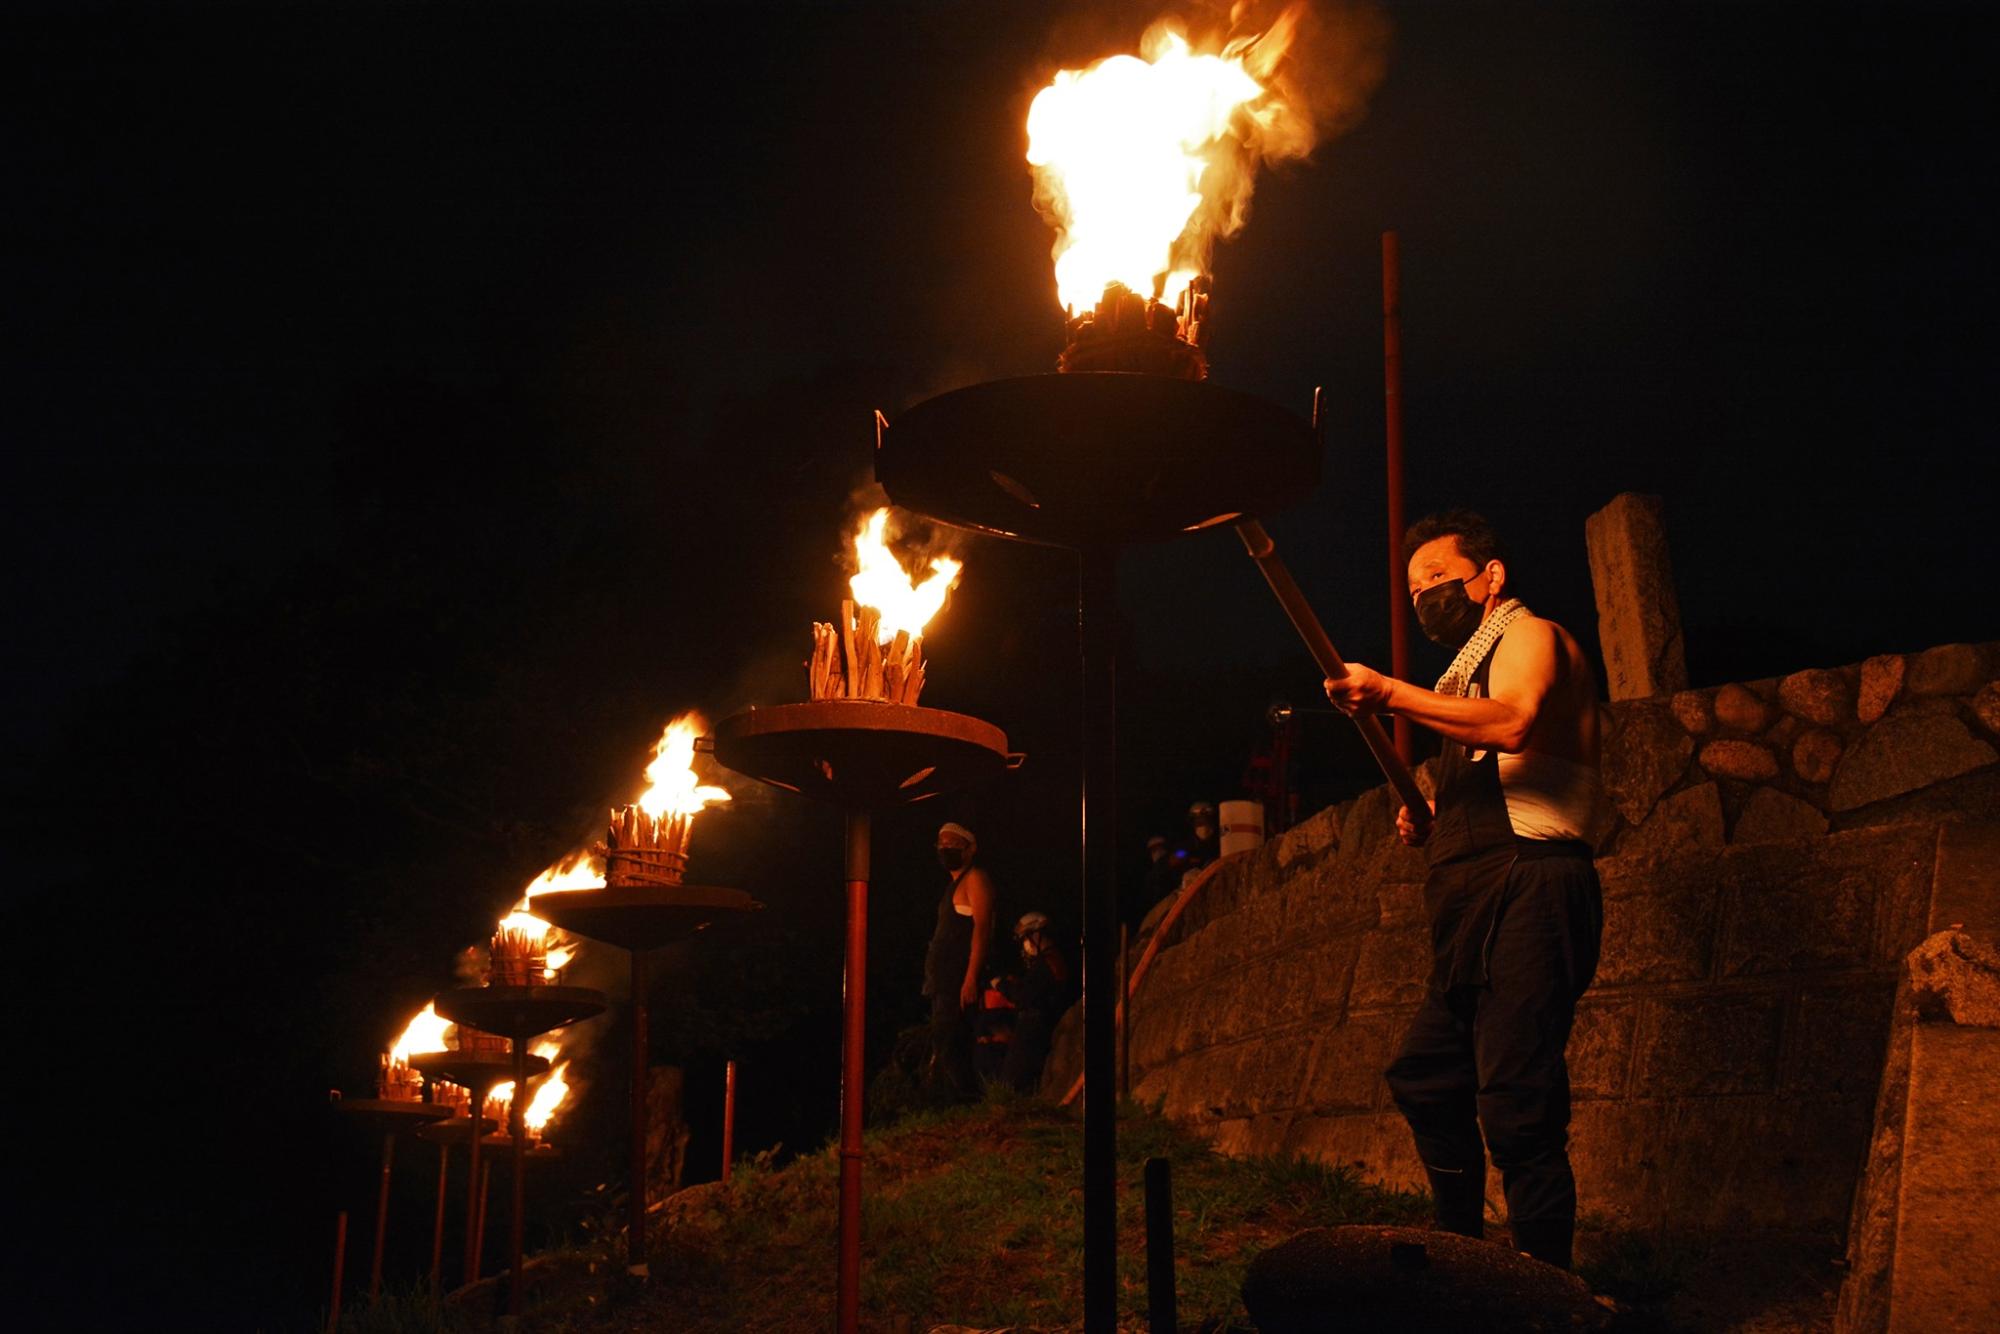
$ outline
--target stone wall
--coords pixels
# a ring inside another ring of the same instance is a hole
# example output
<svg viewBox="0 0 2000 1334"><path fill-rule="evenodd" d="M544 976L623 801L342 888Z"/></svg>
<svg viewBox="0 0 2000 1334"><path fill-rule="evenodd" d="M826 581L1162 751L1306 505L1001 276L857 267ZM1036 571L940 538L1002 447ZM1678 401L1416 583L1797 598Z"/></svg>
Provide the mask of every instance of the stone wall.
<svg viewBox="0 0 2000 1334"><path fill-rule="evenodd" d="M1869 1135L1900 958L1926 934L1942 828L1967 822L2000 825L2000 645L1953 645L1839 668L1613 704L1604 761L1616 822L1601 844L1606 920L1602 963L1572 1035L1573 1147L1585 1209L1607 1225L1844 1227ZM1415 1186L1422 1175L1381 1075L1419 998L1428 964L1420 853L1396 842L1387 788L1317 814L1262 849L1227 862L1172 927L1131 1010L1133 1095L1201 1129L1230 1153L1302 1152ZM1052 1059L1048 1087L1066 1087L1079 1068L1078 1013L1071 1014Z"/></svg>

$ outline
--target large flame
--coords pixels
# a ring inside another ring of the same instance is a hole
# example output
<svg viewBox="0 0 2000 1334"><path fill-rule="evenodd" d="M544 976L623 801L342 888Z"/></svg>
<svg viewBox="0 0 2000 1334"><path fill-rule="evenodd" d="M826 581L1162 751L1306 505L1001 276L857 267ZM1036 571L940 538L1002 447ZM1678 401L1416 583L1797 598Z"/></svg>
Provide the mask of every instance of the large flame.
<svg viewBox="0 0 2000 1334"><path fill-rule="evenodd" d="M411 1055L446 1050L445 1034L455 1025L450 1021L436 1014L434 1002L415 1015L389 1049L389 1057L392 1064L407 1065Z"/></svg>
<svg viewBox="0 0 2000 1334"><path fill-rule="evenodd" d="M523 1114L524 1123L528 1129L538 1134L542 1132L565 1101L570 1090L566 1077L569 1060L556 1060L561 1051L561 1043L544 1038L532 1045L531 1054L551 1060L552 1068L537 1086ZM504 1121L511 1111L514 1083L510 1080L495 1085L488 1093L487 1112L494 1119Z"/></svg>
<svg viewBox="0 0 2000 1334"><path fill-rule="evenodd" d="M878 638L882 644L892 642L899 631L905 631L913 638L920 636L928 623L942 607L949 591L957 585L963 563L948 557L934 557L930 563L930 574L921 580L907 573L885 541L888 508L879 508L867 518L853 540L858 570L850 579L850 590L857 603L880 611Z"/></svg>
<svg viewBox="0 0 2000 1334"><path fill-rule="evenodd" d="M1107 283L1117 282L1173 306L1194 276L1205 271L1212 240L1240 228L1247 214L1254 163L1261 158L1301 156L1312 147L1311 117L1286 103L1271 80L1297 25L1300 9L1294 5L1261 34L1230 40L1217 54L1194 53L1183 33L1163 20L1141 38L1142 57L1116 54L1080 70L1061 70L1030 104L1027 159L1035 170L1037 205L1059 232L1054 248L1059 301L1075 312L1093 307Z"/></svg>
<svg viewBox="0 0 2000 1334"><path fill-rule="evenodd" d="M648 788L635 803L648 815L657 819L669 814L694 815L710 804L731 801L731 794L721 787L699 784L693 769L694 742L704 729L697 715L689 714L675 719L668 724L656 748L655 755L645 772Z"/></svg>

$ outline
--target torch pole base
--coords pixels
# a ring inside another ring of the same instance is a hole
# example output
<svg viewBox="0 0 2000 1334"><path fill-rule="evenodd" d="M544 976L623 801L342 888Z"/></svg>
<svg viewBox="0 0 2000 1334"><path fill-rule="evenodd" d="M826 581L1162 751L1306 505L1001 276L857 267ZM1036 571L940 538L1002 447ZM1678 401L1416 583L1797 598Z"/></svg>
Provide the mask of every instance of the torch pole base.
<svg viewBox="0 0 2000 1334"><path fill-rule="evenodd" d="M1079 621L1084 743L1082 848L1084 1057L1084 1327L1087 1334L1114 1334L1117 1326L1116 1110L1117 942L1116 673L1115 669L1116 551L1109 548L1086 548L1080 552Z"/></svg>
<svg viewBox="0 0 2000 1334"><path fill-rule="evenodd" d="M848 810L846 818L846 944L839 1192L839 1258L836 1325L841 1334L856 1334L859 1328L859 1313L863 1082L865 1027L866 942L872 818L865 810Z"/></svg>

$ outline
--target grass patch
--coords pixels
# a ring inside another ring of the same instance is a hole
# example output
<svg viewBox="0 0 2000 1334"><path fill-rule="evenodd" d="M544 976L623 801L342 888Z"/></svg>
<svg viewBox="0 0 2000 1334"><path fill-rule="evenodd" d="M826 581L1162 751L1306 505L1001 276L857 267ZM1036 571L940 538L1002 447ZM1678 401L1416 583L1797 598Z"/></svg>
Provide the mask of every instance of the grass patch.
<svg viewBox="0 0 2000 1334"><path fill-rule="evenodd" d="M888 1330L903 1318L918 1332L944 1322L983 1328L1026 1325L1052 1330L1078 1326L1082 1260L1082 1126L1078 1114L998 1091L984 1103L966 1108L919 1111L869 1134L866 1143L862 1304L864 1326ZM675 1197L654 1235L651 1284L626 1286L617 1238L552 1256L524 1328L572 1334L664 1328L691 1331L788 1331L831 1326L835 1304L837 1157L830 1147L778 1169L754 1161L735 1172L730 1185L699 1187ZM1245 1321L1238 1294L1246 1266L1259 1251L1302 1228L1360 1222L1415 1223L1428 1216L1427 1198L1365 1183L1353 1171L1293 1158L1227 1158L1150 1112L1127 1105L1119 1110L1119 1279L1128 1328L1144 1328L1143 1164L1151 1156L1172 1160L1181 1320L1223 1326Z"/></svg>

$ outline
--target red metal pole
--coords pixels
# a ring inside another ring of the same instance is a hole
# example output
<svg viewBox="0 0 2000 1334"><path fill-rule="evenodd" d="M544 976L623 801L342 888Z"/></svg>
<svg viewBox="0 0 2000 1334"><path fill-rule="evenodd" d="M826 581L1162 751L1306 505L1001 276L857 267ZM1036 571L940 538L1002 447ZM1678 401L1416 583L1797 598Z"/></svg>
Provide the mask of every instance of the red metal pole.
<svg viewBox="0 0 2000 1334"><path fill-rule="evenodd" d="M858 1334L859 1312L863 1080L864 1059L867 904L870 876L871 815L866 811L850 810L846 815L845 878L847 909L840 1150L839 1255L836 1326L841 1334Z"/></svg>
<svg viewBox="0 0 2000 1334"><path fill-rule="evenodd" d="M527 1079L527 1039L516 1037L513 1043L515 1084L509 1112L509 1129L512 1136L512 1214L510 1238L510 1277L508 1315L518 1317L524 1287L522 1269L524 1241L525 1115L528 1100Z"/></svg>
<svg viewBox="0 0 2000 1334"><path fill-rule="evenodd" d="M470 1138L462 1283L470 1284L478 1280L481 1262L484 1198L481 1184L483 1124L483 1114L486 1096L491 1088L490 1083L475 1083L469 1087L469 1110L472 1120Z"/></svg>
<svg viewBox="0 0 2000 1334"><path fill-rule="evenodd" d="M433 1247L430 1270L430 1285L433 1302L441 1298L442 1259L448 1180L449 1145L441 1142L439 1146L440 1162L434 1224Z"/></svg>
<svg viewBox="0 0 2000 1334"><path fill-rule="evenodd" d="M737 1062L732 1059L726 1062L725 1079L725 1102L722 1147L721 1180L726 1183L730 1177L733 1158L733 1131L736 1107L737 1085Z"/></svg>
<svg viewBox="0 0 2000 1334"><path fill-rule="evenodd" d="M340 1211L337 1216L331 1299L327 1328L330 1334L337 1330L340 1321L342 1293L344 1282L345 1249L348 1215L346 1211Z"/></svg>
<svg viewBox="0 0 2000 1334"><path fill-rule="evenodd" d="M385 1237L395 1138L393 1132L383 1135L381 1168L371 1263L369 1298L371 1303L378 1300L381 1283Z"/></svg>
<svg viewBox="0 0 2000 1334"><path fill-rule="evenodd" d="M1401 548L1405 525L1403 486L1403 411L1401 378L1400 301L1400 262L1398 234L1394 230L1382 233L1386 461L1389 553L1388 574L1391 615L1391 675L1407 681L1409 666L1408 614L1402 610L1409 593ZM1413 763L1413 739L1409 721L1398 715L1394 721L1395 748L1405 765Z"/></svg>
<svg viewBox="0 0 2000 1334"><path fill-rule="evenodd" d="M484 1236L487 1216L490 1185L491 1159L481 1162L479 1173L475 1179L476 1217L467 1227L472 1247L472 1259L466 1282L475 1284L480 1278L483 1265Z"/></svg>
<svg viewBox="0 0 2000 1334"><path fill-rule="evenodd" d="M631 1098L630 1209L628 1219L628 1274L643 1279L649 1274L646 1258L647 1204L647 1143L649 1128L649 1085L648 982L646 952L636 948L631 950L631 983L634 1030Z"/></svg>

